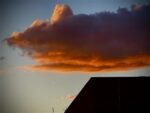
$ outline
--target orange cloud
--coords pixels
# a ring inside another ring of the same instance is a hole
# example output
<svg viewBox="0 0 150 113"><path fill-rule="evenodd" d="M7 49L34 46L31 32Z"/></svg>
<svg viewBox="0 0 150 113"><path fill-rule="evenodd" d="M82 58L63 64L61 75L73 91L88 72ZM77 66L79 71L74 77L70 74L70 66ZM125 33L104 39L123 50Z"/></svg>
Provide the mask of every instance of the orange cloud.
<svg viewBox="0 0 150 113"><path fill-rule="evenodd" d="M66 72L67 71L94 72L105 71L109 71L124 70L141 67L145 67L150 66L150 28L149 30L150 22L150 16L148 15L150 11L150 5L138 7L138 10L133 10L129 11L124 8L119 8L117 13L103 12L91 15L86 15L82 14L74 16L69 6L58 4L55 9L51 21L35 20L30 27L23 32L14 32L7 40L7 42L10 46L20 48L26 55L30 57L38 63L32 66L25 67L23 68L35 70L49 71L53 70Z"/></svg>

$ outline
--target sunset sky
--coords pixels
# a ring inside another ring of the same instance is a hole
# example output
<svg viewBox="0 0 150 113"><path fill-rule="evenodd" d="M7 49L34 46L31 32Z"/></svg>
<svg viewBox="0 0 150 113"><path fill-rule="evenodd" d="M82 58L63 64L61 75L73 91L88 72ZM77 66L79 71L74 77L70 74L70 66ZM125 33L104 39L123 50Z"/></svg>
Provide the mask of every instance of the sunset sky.
<svg viewBox="0 0 150 113"><path fill-rule="evenodd" d="M89 79L92 76L104 77L129 76L149 76L150 70L149 68L150 64L150 52L149 47L150 40L149 27L150 23L148 14L150 10L150 6L148 0L2 0L0 7L1 16L0 21L0 98L1 100L0 107L3 113L52 113L51 109L54 108L57 113L63 113L72 101ZM65 13L58 19L52 21L53 13L56 4L60 3L69 5L65 10ZM136 17L131 17L130 15L134 15Z"/></svg>

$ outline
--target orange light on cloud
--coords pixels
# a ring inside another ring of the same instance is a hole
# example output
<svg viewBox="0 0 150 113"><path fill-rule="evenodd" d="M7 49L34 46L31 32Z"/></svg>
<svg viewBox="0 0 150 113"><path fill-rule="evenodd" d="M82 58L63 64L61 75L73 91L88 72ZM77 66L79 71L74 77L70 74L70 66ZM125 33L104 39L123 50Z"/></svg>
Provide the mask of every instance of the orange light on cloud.
<svg viewBox="0 0 150 113"><path fill-rule="evenodd" d="M149 22L147 12L149 12L150 5L146 6L141 6L136 10L129 11L124 9L118 9L118 13L103 12L91 15L73 15L72 11L68 5L58 4L54 10L54 12L50 21L39 20L35 20L30 27L23 32L14 32L7 40L7 42L10 46L20 48L28 56L35 60L37 64L32 66L28 66L22 67L26 69L45 71L52 71L52 70L64 72L70 72L74 71L87 72L113 71L127 70L133 68L146 67L150 67L150 45ZM130 19L134 20L131 25Z"/></svg>

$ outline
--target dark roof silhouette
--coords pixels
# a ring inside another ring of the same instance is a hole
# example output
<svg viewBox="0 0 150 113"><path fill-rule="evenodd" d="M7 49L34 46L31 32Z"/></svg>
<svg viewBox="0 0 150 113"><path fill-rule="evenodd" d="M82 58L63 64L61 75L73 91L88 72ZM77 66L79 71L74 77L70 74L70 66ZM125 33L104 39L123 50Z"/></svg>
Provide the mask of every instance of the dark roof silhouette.
<svg viewBox="0 0 150 113"><path fill-rule="evenodd" d="M119 78L116 77L112 78L91 78L72 103L66 111L65 113L150 113L150 78L148 77L123 77Z"/></svg>

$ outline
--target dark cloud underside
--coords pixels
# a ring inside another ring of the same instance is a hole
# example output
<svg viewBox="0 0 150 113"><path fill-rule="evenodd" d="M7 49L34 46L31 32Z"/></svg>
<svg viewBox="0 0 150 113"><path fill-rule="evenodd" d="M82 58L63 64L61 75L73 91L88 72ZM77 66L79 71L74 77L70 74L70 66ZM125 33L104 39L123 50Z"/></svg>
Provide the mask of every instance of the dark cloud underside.
<svg viewBox="0 0 150 113"><path fill-rule="evenodd" d="M19 48L23 50L25 54L34 59L38 64L27 68L42 70L48 70L71 71L82 71L87 72L92 71L96 72L106 70L122 70L146 66L150 66L150 5L145 6L133 5L131 12L125 8L119 8L117 13L107 12L102 12L94 14L88 15L83 14L77 15L73 15L70 8L68 6L65 10L67 13L67 17L64 19L65 12L63 12L63 18L59 17L60 21L53 23L49 21L39 20L34 21L30 27L23 32L16 32L11 35L7 40L7 41L10 46ZM68 9L69 11L66 11Z"/></svg>

